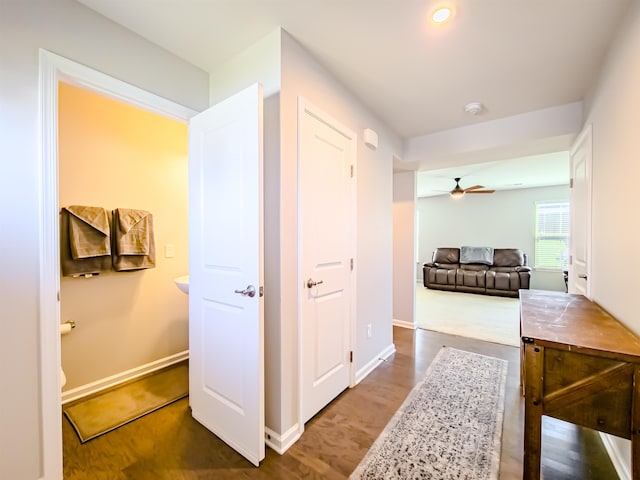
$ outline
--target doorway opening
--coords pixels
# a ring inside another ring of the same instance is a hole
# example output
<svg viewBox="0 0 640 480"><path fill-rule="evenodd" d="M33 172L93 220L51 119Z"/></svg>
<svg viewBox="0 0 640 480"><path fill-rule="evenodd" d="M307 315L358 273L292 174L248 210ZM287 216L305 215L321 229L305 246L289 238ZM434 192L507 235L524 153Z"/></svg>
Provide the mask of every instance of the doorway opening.
<svg viewBox="0 0 640 480"><path fill-rule="evenodd" d="M58 173L59 169L58 146L58 86L60 82L80 87L166 117L186 123L196 112L119 80L44 50L40 50L40 60L41 136L40 140L41 162L41 226L39 242L41 255L40 270L40 295L41 405L43 432L43 473L45 478L60 478L62 471L61 390L60 370L61 366L60 317L59 198Z"/></svg>

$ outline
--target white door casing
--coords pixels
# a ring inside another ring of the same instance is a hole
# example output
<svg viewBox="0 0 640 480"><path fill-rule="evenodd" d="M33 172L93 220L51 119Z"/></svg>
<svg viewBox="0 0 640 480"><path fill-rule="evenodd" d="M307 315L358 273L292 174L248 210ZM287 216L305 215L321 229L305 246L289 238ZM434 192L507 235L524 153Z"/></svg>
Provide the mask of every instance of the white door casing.
<svg viewBox="0 0 640 480"><path fill-rule="evenodd" d="M191 118L189 130L189 291L190 401L193 417L258 467L265 454L264 431L264 335L262 287L263 283L262 138L262 87L256 84Z"/></svg>
<svg viewBox="0 0 640 480"><path fill-rule="evenodd" d="M40 255L40 339L42 448L43 478L54 480L63 478L60 367L60 304L59 300L60 276L58 182L58 142L57 133L58 111L58 82L63 81L98 93L175 120L187 122L196 112L188 108L41 48L39 54L40 79L39 83L40 103L40 152L41 174L40 179L42 223L39 233Z"/></svg>
<svg viewBox="0 0 640 480"><path fill-rule="evenodd" d="M299 97L298 118L298 180L299 198L298 210L300 259L299 263L300 313L301 423L305 423L340 393L349 386L352 377L351 348L351 332L354 319L354 285L353 258L355 234L355 181L353 174L356 158L357 138L355 134L304 100Z"/></svg>
<svg viewBox="0 0 640 480"><path fill-rule="evenodd" d="M570 231L569 240L570 260L568 270L568 293L578 293L590 298L590 284L589 280L590 268L591 236L591 205L592 139L592 126L588 125L577 138L570 152L571 185L570 192Z"/></svg>

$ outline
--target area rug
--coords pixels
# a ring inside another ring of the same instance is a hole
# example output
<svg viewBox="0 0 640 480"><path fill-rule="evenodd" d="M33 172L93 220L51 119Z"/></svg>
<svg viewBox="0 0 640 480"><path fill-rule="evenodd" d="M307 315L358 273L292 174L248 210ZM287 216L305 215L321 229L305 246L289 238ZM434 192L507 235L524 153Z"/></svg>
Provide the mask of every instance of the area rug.
<svg viewBox="0 0 640 480"><path fill-rule="evenodd" d="M88 441L145 415L188 395L188 366L185 361L170 367L88 398L78 400L63 406L63 411L78 435L82 444Z"/></svg>
<svg viewBox="0 0 640 480"><path fill-rule="evenodd" d="M507 361L443 346L429 367L424 377L413 389L350 477L350 479L378 479L489 480L498 478L507 366Z"/></svg>
<svg viewBox="0 0 640 480"><path fill-rule="evenodd" d="M496 343L518 347L520 343L519 328L519 298L514 298L483 295L471 293L431 290L418 285L416 289L416 315L418 327L424 329Z"/></svg>

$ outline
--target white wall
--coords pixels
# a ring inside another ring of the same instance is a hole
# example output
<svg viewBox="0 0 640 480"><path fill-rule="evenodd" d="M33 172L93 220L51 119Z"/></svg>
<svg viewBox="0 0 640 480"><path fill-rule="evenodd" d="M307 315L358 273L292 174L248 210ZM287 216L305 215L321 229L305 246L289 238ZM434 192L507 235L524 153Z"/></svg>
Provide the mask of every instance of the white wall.
<svg viewBox="0 0 640 480"><path fill-rule="evenodd" d="M248 48L213 72L210 81L210 96L212 105L257 82L263 86L264 172L264 272L265 291L264 304L265 338L265 425L272 433L281 434L283 395L287 398L291 397L290 391L283 393L282 369L291 369L290 363L283 363L283 358L290 352L281 350L282 338L281 285L280 204L280 104L281 38L280 29L277 29Z"/></svg>
<svg viewBox="0 0 640 480"><path fill-rule="evenodd" d="M544 109L421 136L413 137L406 140L402 163L419 166L423 169L431 169L448 168L460 165L474 164L560 151L569 150L572 142L581 127L583 106L581 101L557 106Z"/></svg>
<svg viewBox="0 0 640 480"><path fill-rule="evenodd" d="M30 480L43 476L42 427L40 422L39 319L39 231L40 225L39 152L38 48L44 48L194 109L204 109L208 103L208 75L165 51L71 0L9 0L0 2L0 28L4 41L0 43L0 144L3 171L0 177L0 215L6 226L5 234L0 237L3 265L1 276L0 302L5 330L0 340L0 374L7 388L3 388L0 413L0 478Z"/></svg>
<svg viewBox="0 0 640 480"><path fill-rule="evenodd" d="M396 325L412 328L416 327L415 310L416 247L416 239L416 172L403 172L393 174L393 318Z"/></svg>
<svg viewBox="0 0 640 480"><path fill-rule="evenodd" d="M265 95L265 193L265 270L266 402L266 426L274 435L284 435L298 424L298 342L297 321L298 317L297 130L297 97L302 96L344 125L360 134L363 128L371 128L378 132L381 143L376 151L366 148L359 134L357 169L357 247L356 264L358 288L356 295L357 307L356 369L376 359L382 351L392 346L392 157L402 151L401 139L374 116L322 66L292 38L284 31L276 30L211 74L210 86L211 102L219 100L256 81L263 83ZM373 325L373 339L366 339L366 323Z"/></svg>
<svg viewBox="0 0 640 480"><path fill-rule="evenodd" d="M392 280L393 276L392 251L392 158L402 151L402 140L363 105L357 98L357 92L350 92L338 81L290 36L284 31L282 37L283 56L282 61L281 119L282 135L281 205L282 299L282 314L287 324L287 331L283 333L283 348L294 350L296 337L295 320L297 316L297 227L296 222L297 184L297 99L300 95L358 134L358 155L356 169L357 193L357 250L355 264L357 276L356 310L357 320L355 344L356 350L356 370L362 369L393 344L392 331ZM379 146L375 151L365 146L362 139L363 128L371 128L379 134ZM295 372L290 371L284 382L296 387ZM283 427L295 424L297 417L283 418ZM372 323L373 337L367 340L366 326Z"/></svg>
<svg viewBox="0 0 640 480"><path fill-rule="evenodd" d="M610 51L598 82L586 103L586 124L593 124L593 150L592 249L590 282L592 299L636 333L640 335L640 299L633 292L637 273L640 269L640 257L636 254L640 240L640 225L635 205L636 192L635 188L640 179L640 163L637 158L640 147L640 138L637 127L640 123L640 56L637 49L640 44L640 2L632 2ZM630 463L630 451L629 442L615 437L609 437L615 446L615 455L627 469ZM619 263L618 259L624 259L624 267Z"/></svg>
<svg viewBox="0 0 640 480"><path fill-rule="evenodd" d="M529 265L533 267L534 257L535 201L548 201L569 200L569 186L548 187L500 191L490 195L466 195L460 199L454 199L447 195L419 198L417 204L419 215L418 252L418 262L423 263L430 261L434 250L439 247L482 246L490 246L496 248L520 248L528 255ZM532 271L531 288L564 291L564 280L561 272Z"/></svg>

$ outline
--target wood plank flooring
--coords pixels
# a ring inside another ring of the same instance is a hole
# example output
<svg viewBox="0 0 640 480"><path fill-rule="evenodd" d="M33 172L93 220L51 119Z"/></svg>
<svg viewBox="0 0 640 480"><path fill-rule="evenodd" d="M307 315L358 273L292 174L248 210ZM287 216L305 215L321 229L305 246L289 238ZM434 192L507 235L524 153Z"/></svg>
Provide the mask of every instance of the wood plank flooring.
<svg viewBox="0 0 640 480"><path fill-rule="evenodd" d="M519 352L517 348L434 332L394 328L394 341L397 352L356 387L346 391L306 424L303 437L282 456L267 448L266 457L259 468L254 467L191 418L187 399L181 400L85 444L80 444L71 426L63 418L64 478L70 480L155 479L347 479L411 389L421 378L440 347L444 345L506 359L509 363L502 444L500 480L522 479L523 401L519 394ZM543 476L545 480L613 480L618 478L596 432L584 429L546 417L543 426Z"/></svg>

